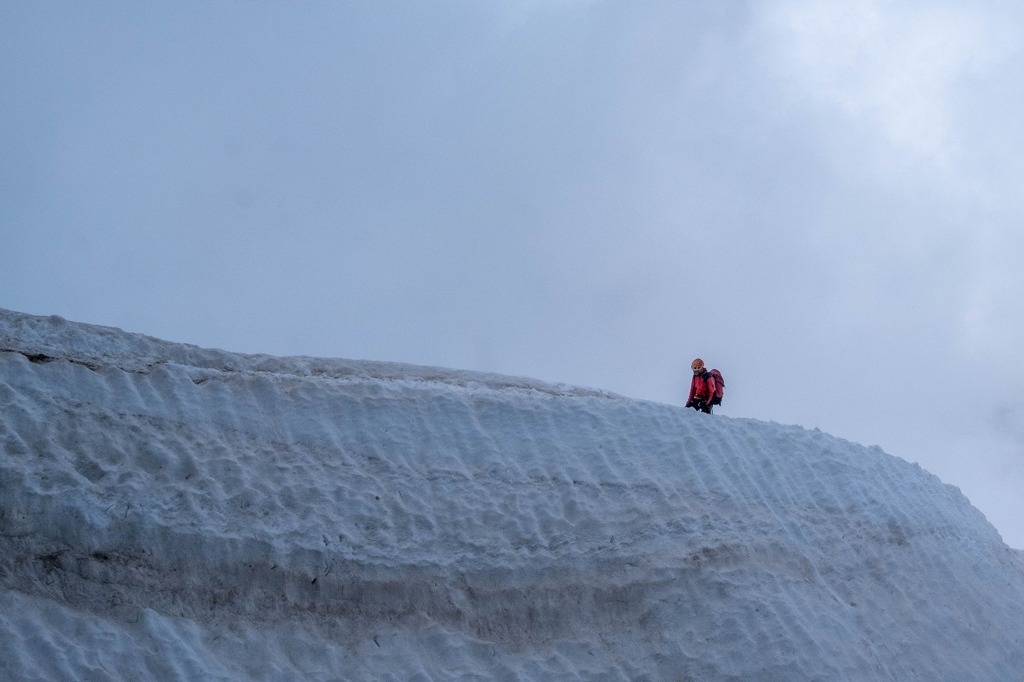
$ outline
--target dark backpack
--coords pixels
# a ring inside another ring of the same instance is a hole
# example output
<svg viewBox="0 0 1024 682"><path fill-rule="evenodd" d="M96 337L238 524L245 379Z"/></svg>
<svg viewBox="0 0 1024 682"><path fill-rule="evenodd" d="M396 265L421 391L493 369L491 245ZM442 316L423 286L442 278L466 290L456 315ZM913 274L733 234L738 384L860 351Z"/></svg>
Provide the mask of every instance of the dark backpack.
<svg viewBox="0 0 1024 682"><path fill-rule="evenodd" d="M709 374L714 378L716 387L711 403L713 405L721 405L724 392L724 380L721 373L718 369L710 369Z"/></svg>

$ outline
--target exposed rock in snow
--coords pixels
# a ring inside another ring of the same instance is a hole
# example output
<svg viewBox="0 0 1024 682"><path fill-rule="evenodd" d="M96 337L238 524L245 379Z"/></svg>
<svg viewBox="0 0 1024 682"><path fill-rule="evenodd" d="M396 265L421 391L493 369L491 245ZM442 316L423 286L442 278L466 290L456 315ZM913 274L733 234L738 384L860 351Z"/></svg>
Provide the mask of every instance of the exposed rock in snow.
<svg viewBox="0 0 1024 682"><path fill-rule="evenodd" d="M1024 668L1024 562L957 490L902 459L818 432L771 423L706 415L593 390L502 376L375 362L241 355L176 344L110 329L0 310L0 677L6 680L385 679L1016 680Z"/></svg>

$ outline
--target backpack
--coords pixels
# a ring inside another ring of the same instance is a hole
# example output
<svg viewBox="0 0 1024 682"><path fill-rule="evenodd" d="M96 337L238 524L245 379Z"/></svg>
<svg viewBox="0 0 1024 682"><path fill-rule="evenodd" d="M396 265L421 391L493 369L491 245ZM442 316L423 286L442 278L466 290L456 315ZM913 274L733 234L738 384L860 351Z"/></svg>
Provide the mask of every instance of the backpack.
<svg viewBox="0 0 1024 682"><path fill-rule="evenodd" d="M715 379L716 388L711 403L713 405L721 405L724 392L724 380L721 373L718 369L710 369L709 374Z"/></svg>

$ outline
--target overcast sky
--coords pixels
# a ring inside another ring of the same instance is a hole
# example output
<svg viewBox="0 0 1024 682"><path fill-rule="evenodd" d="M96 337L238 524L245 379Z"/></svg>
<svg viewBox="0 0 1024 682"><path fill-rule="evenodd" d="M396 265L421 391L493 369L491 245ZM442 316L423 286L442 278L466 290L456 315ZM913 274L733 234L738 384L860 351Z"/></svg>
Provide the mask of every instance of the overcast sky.
<svg viewBox="0 0 1024 682"><path fill-rule="evenodd" d="M513 374L604 389L641 399L682 404L694 355L723 370L729 386L721 414L815 427L916 462L964 492L1014 547L1024 548L1024 300L1024 187L1024 7L1015 2L756 1L282 2L0 2L0 306L234 351L396 361Z"/></svg>

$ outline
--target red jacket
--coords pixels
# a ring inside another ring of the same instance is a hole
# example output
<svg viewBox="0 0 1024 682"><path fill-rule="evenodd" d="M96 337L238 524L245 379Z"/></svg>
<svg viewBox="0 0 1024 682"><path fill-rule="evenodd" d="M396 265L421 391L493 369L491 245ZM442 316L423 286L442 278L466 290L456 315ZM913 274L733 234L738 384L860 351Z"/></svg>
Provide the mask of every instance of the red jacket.
<svg viewBox="0 0 1024 682"><path fill-rule="evenodd" d="M697 400L703 401L710 404L715 394L716 386L715 380L708 370L704 369L701 373L693 375L688 401L691 403Z"/></svg>

